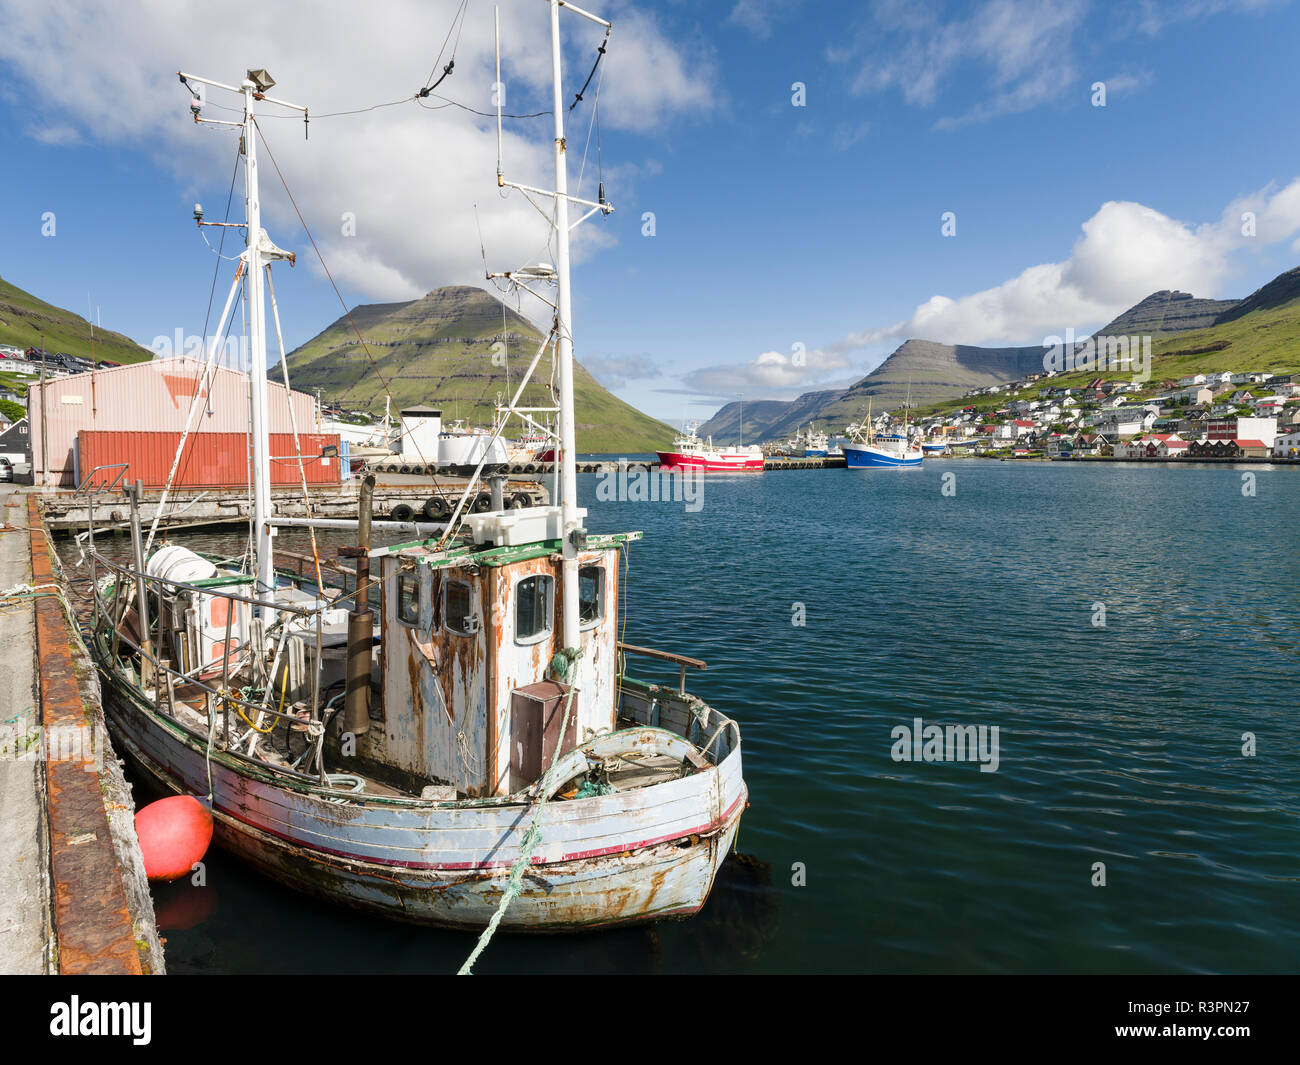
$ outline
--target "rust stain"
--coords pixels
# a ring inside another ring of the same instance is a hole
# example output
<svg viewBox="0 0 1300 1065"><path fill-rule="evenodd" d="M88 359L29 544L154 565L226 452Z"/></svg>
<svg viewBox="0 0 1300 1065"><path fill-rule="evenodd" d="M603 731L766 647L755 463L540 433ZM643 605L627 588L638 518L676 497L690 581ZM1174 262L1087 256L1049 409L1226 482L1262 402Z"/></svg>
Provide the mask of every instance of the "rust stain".
<svg viewBox="0 0 1300 1065"><path fill-rule="evenodd" d="M86 762L51 758L46 764L54 917L61 974L141 975L141 960L112 843L98 773ZM63 610L56 597L41 597L34 602L40 681L42 722L46 730L88 726L67 634ZM55 582L43 520L35 497L29 497L28 508L33 584L38 585Z"/></svg>

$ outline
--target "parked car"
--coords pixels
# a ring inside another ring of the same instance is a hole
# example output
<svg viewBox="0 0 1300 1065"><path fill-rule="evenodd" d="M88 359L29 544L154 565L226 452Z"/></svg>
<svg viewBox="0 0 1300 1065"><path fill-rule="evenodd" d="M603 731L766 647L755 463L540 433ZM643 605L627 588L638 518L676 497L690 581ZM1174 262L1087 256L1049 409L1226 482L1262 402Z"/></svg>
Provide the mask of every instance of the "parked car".
<svg viewBox="0 0 1300 1065"><path fill-rule="evenodd" d="M13 465L8 458L0 457L0 482L13 482L14 478L14 472Z"/></svg>

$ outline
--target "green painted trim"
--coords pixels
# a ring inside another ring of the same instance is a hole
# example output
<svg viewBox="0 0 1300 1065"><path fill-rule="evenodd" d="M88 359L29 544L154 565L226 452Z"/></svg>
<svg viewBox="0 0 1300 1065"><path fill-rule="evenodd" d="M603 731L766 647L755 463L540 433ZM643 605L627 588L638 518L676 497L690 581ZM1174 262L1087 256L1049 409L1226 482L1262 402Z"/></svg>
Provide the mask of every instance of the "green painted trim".
<svg viewBox="0 0 1300 1065"><path fill-rule="evenodd" d="M506 547L488 547L478 548L466 546L445 549L432 556L412 556L419 564L440 568L454 567L468 562L489 567L500 567L561 552L562 542L556 539ZM586 550L607 550L642 538L642 531L594 536L588 536ZM407 552L436 548L437 540L421 540L386 548L383 557L402 556Z"/></svg>
<svg viewBox="0 0 1300 1065"><path fill-rule="evenodd" d="M216 577L198 580L191 582L195 587L218 587L235 584L248 584L253 583L254 579L251 575L240 575Z"/></svg>

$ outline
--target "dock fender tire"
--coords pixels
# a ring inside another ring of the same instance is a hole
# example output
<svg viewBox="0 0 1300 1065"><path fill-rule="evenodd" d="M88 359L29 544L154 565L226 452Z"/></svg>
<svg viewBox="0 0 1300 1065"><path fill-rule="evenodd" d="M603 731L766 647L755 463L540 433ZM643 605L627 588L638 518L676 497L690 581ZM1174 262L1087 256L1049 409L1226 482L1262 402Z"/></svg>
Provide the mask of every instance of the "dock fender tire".
<svg viewBox="0 0 1300 1065"><path fill-rule="evenodd" d="M405 522L413 521L414 516L414 511L412 507L405 503L398 503L392 510L390 516L394 521Z"/></svg>
<svg viewBox="0 0 1300 1065"><path fill-rule="evenodd" d="M434 496L425 501L422 508L422 514L429 522L436 522L444 520L450 513L447 502L439 496Z"/></svg>
<svg viewBox="0 0 1300 1065"><path fill-rule="evenodd" d="M522 509L527 508L530 504L530 499L528 495L524 493L517 493L510 498L509 505L510 509Z"/></svg>
<svg viewBox="0 0 1300 1065"><path fill-rule="evenodd" d="M472 506L472 510L477 513L483 513L492 510L492 504L491 495L483 494L476 497Z"/></svg>

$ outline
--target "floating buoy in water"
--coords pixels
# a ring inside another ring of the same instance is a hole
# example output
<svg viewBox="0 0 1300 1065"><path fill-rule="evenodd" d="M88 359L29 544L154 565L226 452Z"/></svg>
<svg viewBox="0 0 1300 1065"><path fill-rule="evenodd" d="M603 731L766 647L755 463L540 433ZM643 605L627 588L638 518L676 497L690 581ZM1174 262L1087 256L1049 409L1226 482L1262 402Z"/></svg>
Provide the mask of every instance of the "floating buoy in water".
<svg viewBox="0 0 1300 1065"><path fill-rule="evenodd" d="M151 880L171 881L190 874L194 865L205 856L213 834L213 822L211 812L193 796L179 795L156 801L144 807L136 814L135 824L147 878Z"/></svg>

